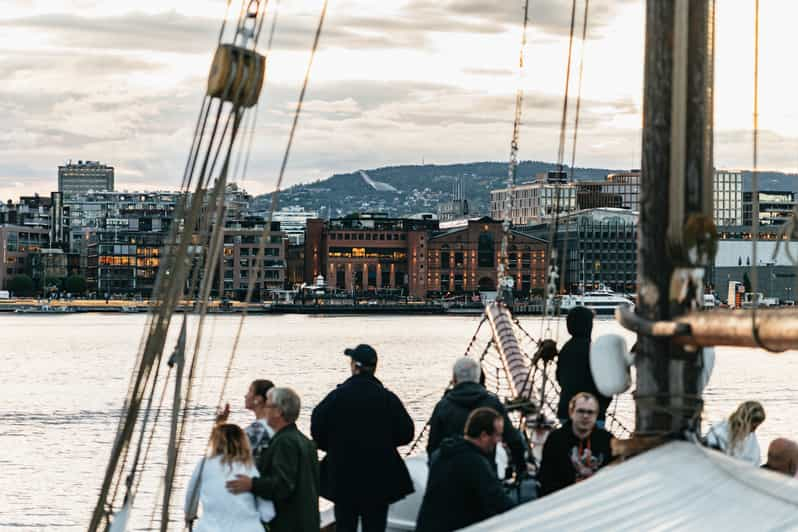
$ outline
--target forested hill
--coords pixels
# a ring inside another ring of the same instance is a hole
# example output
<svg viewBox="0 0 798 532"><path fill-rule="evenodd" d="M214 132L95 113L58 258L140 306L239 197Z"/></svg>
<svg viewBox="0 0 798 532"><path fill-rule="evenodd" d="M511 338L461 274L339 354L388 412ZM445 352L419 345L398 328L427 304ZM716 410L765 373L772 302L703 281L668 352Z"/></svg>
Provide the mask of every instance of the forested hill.
<svg viewBox="0 0 798 532"><path fill-rule="evenodd" d="M453 199L453 186L458 178L462 179L471 212L477 214L489 214L490 190L506 186L508 166L506 162L475 162L449 165L415 165L393 166L364 170L365 177L358 171L335 175L315 182L293 186L281 192L279 199L280 208L295 206L318 212L321 217L337 217L356 212L383 212L391 216L404 216L424 212L436 212L438 204ZM776 172L759 172L759 189L775 191L789 190L798 193L798 175ZM537 161L524 161L519 164L516 183L530 182L539 173L555 170L556 164ZM576 180L602 180L607 174L627 169L576 168L573 173ZM255 207L266 210L270 202L270 194L256 197ZM744 190L750 190L750 171L744 174Z"/></svg>
<svg viewBox="0 0 798 532"><path fill-rule="evenodd" d="M453 185L461 177L472 213L489 214L490 190L506 186L508 164L504 162L477 162L450 165L416 165L396 166L365 170L366 178L358 171L345 174L338 174L312 183L296 185L281 192L279 198L280 208L294 205L318 212L325 218L330 212L332 217L341 216L354 212L384 212L392 216L403 216L423 212L436 212L438 203L453 199ZM537 174L557 169L555 164L536 161L523 161L518 166L517 183L532 181ZM575 168L574 179L585 180L603 179L607 174L618 170L589 168ZM256 197L256 207L265 208L271 198L269 194Z"/></svg>

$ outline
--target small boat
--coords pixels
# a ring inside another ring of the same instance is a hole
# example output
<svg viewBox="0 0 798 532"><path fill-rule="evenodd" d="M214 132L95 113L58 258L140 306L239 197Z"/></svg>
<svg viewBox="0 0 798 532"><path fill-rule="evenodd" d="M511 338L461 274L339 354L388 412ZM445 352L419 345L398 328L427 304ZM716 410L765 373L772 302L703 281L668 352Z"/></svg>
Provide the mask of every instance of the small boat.
<svg viewBox="0 0 798 532"><path fill-rule="evenodd" d="M633 300L624 295L615 292L609 288L602 285L599 289L581 294L563 296L560 303L560 310L566 312L577 306L584 306L592 310L598 315L612 315L619 306L629 305L634 306Z"/></svg>

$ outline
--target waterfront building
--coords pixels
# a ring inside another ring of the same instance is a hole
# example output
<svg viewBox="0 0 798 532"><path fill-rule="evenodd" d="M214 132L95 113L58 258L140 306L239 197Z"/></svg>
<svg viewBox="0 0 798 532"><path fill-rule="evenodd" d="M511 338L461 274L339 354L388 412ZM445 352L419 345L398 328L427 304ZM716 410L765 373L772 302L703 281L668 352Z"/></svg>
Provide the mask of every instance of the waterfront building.
<svg viewBox="0 0 798 532"><path fill-rule="evenodd" d="M758 195L759 203L759 225L779 225L784 223L790 217L795 205L794 193L791 191L759 191ZM742 199L742 226L752 226L753 220L753 192L743 192Z"/></svg>
<svg viewBox="0 0 798 532"><path fill-rule="evenodd" d="M757 291L762 293L767 297L775 297L782 301L794 301L796 297L796 268L787 250L788 245L792 251L795 245L796 235L781 234L780 228L772 226L761 226L756 246L758 266L756 266L758 282ZM708 281L719 295L721 300L726 300L728 283L732 281L743 282L746 276L752 280L753 258L753 248L751 227L739 226L719 227L720 238L714 265L709 271Z"/></svg>
<svg viewBox="0 0 798 532"><path fill-rule="evenodd" d="M85 250L87 243L100 228L120 226L117 222L105 223L106 219L118 220L125 219L137 220L120 224L130 226L134 232L138 226L139 213L150 213L145 215L148 220L145 224L149 231L162 231L163 224L157 215L162 213L170 220L180 194L176 192L157 191L151 192L109 192L92 192L70 195L63 198L63 225L67 250L77 253Z"/></svg>
<svg viewBox="0 0 798 532"><path fill-rule="evenodd" d="M30 266L29 270L34 283L34 286L45 291L55 286L68 275L68 257L61 248L42 248L30 254Z"/></svg>
<svg viewBox="0 0 798 532"><path fill-rule="evenodd" d="M637 213L626 209L608 208L599 208L580 211L566 215L558 221L555 244L560 260L565 255L566 261L559 260L558 267L565 269L559 272L562 280L564 291L570 293L579 293L598 288L603 285L621 293L633 293L637 286ZM537 224L515 228L520 232L548 240L553 224Z"/></svg>
<svg viewBox="0 0 798 532"><path fill-rule="evenodd" d="M80 160L77 164L73 164L70 160L67 164L58 167L58 191L65 195L86 193L92 191L114 191L114 168L100 163L97 161L86 161Z"/></svg>
<svg viewBox="0 0 798 532"><path fill-rule="evenodd" d="M496 270L502 238L502 223L487 217L467 221L441 229L436 219L389 218L383 214L366 213L326 221L309 219L305 243L304 281L310 285L321 274L332 289L356 293L394 293L421 298L449 294L466 294L497 289ZM545 242L514 231L511 252L510 272L516 278L519 295L527 296L535 289L541 291L544 285L545 257Z"/></svg>
<svg viewBox="0 0 798 532"><path fill-rule="evenodd" d="M262 217L249 217L242 220L230 221L225 224L223 250L220 254L215 286L216 294L240 300L245 298L249 284L257 266L256 259L258 253L266 222ZM270 299L270 292L284 288L286 276L286 254L287 236L281 229L279 222L272 222L270 239L264 246L264 261L254 287L253 297L257 300Z"/></svg>
<svg viewBox="0 0 798 532"><path fill-rule="evenodd" d="M466 221L462 224L442 231L435 231L429 236L427 267L427 296L452 294L473 293L480 291L495 291L497 287L497 270L503 233L502 223L486 217ZM514 292L518 297L528 298L532 295L542 296L545 283L546 261L546 241L541 238L527 235L517 231L511 231L511 240L508 244L508 273L514 278Z"/></svg>
<svg viewBox="0 0 798 532"><path fill-rule="evenodd" d="M160 262L161 250L165 243L174 214L177 193L109 193L107 194L89 194L84 197L95 200L81 205L82 221L91 220L92 225L79 228L88 235L86 244L87 262L87 284L100 294L111 293L151 295ZM97 212L103 213L94 217Z"/></svg>
<svg viewBox="0 0 798 532"><path fill-rule="evenodd" d="M36 227L31 227L9 224L0 224L0 289L6 289L8 280L18 275L24 274L31 275L31 255L41 249L48 246L48 232L46 228Z"/></svg>
<svg viewBox="0 0 798 532"><path fill-rule="evenodd" d="M318 218L319 214L315 211L307 211L298 206L290 206L273 213L272 221L279 222L281 230L287 235L289 243L293 245L303 245L305 232L307 220ZM267 211L262 213L254 213L265 219L269 216Z"/></svg>
<svg viewBox="0 0 798 532"><path fill-rule="evenodd" d="M497 220L504 220L506 211L509 207L511 222L515 225L521 225L544 222L552 219L558 212L560 216L576 209L576 199L577 187L572 183L568 183L555 172L545 178L539 178L533 182L520 184L514 187L512 200L508 188L492 190L490 205L491 218Z"/></svg>
<svg viewBox="0 0 798 532"><path fill-rule="evenodd" d="M714 219L716 226L731 226L744 224L743 215L743 179L742 172L738 171L716 169L714 173L713 196L713 201Z"/></svg>
<svg viewBox="0 0 798 532"><path fill-rule="evenodd" d="M625 209L637 212L640 207L639 199L640 195L640 170L631 170L633 171L608 174L604 181L580 181L575 183L577 188L577 209L581 210L597 208L614 208Z"/></svg>
<svg viewBox="0 0 798 532"><path fill-rule="evenodd" d="M50 227L51 197L43 197L36 194L32 196L22 196L16 204L9 200L4 204L0 203L0 225L5 224L16 225L28 227L44 228L46 229Z"/></svg>

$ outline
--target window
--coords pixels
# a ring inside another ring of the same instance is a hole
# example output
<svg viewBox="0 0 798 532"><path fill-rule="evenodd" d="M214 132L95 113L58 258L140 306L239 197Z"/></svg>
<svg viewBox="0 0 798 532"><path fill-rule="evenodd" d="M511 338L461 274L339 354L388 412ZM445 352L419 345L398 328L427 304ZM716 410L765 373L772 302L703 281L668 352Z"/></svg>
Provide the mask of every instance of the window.
<svg viewBox="0 0 798 532"><path fill-rule="evenodd" d="M480 234L478 241L478 265L480 268L487 267L494 267L494 242L493 235L487 232L484 232Z"/></svg>

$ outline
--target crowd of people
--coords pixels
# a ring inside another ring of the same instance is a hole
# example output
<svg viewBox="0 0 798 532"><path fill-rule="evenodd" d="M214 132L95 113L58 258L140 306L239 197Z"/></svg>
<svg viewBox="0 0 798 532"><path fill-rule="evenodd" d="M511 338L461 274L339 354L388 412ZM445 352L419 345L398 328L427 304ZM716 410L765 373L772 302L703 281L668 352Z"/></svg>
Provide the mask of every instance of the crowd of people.
<svg viewBox="0 0 798 532"><path fill-rule="evenodd" d="M414 492L413 481L397 449L415 439L414 424L401 400L377 379L378 354L370 345L362 344L346 351L351 375L327 395L311 412L310 439L295 426L302 406L297 392L264 379L253 380L245 396L245 406L256 418L245 430L228 422L229 404L217 417L207 454L196 466L186 493L186 518L191 527L201 504L203 513L193 530L215 530L316 532L320 529L319 496L333 502L337 532L385 532L389 506ZM532 498L545 496L593 476L613 461L612 434L604 429L604 417L611 398L600 395L590 371L589 355L593 316L589 310L579 306L569 312L566 323L572 338L559 351L556 376L562 390L557 411L561 426L547 435L534 479L529 478L529 441L512 423L503 402L485 388L480 364L472 358L459 358L453 366L451 385L432 411L427 442L428 476L416 524L417 532L452 531L489 518ZM757 401L745 401L727 419L712 426L707 436L707 445L759 467L761 458L755 431L765 421L765 411ZM794 476L798 467L798 443L781 438L771 442L763 468ZM534 488L524 492L518 488L527 478ZM515 477L516 494L502 479ZM318 449L326 453L319 463Z"/></svg>

